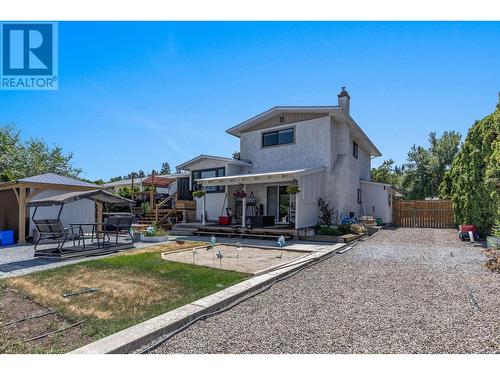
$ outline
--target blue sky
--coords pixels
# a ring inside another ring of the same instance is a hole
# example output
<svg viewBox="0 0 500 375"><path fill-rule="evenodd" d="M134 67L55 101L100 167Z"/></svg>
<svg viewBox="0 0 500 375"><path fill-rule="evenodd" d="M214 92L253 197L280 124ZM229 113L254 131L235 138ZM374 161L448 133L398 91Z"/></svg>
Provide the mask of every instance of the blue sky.
<svg viewBox="0 0 500 375"><path fill-rule="evenodd" d="M0 124L15 123L25 137L39 137L74 153L74 164L84 170L83 177L94 179L123 175L135 170L159 169L162 162L168 161L172 167L201 153L228 156L239 148L238 139L225 133L226 129L276 105L336 105L340 87L346 85L351 97L351 114L384 155L372 161L375 167L388 157L402 163L411 144L427 144L427 134L432 131L458 130L464 135L473 122L493 111L500 91L500 23L334 22L219 23L129 22L60 22L59 27L59 91L0 91Z"/></svg>

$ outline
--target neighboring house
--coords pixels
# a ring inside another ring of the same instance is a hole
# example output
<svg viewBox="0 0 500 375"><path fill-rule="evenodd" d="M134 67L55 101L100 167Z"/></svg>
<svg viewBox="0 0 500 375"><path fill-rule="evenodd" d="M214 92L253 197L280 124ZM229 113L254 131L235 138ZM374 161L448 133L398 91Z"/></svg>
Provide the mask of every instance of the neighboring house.
<svg viewBox="0 0 500 375"><path fill-rule="evenodd" d="M154 184L156 188L157 193L166 194L170 195L175 194L178 190L187 193L179 199L188 200L192 199L188 193L189 191L189 187L188 183L189 173L175 173L177 174L163 175L156 175ZM113 192L118 193L119 189L125 187L132 188L133 183L134 188L138 188L141 191L152 184L152 176L146 177L139 177L132 179L125 179L103 184L102 187L108 190L112 190ZM183 184L185 182L186 185L183 189Z"/></svg>
<svg viewBox="0 0 500 375"><path fill-rule="evenodd" d="M24 178L13 181L0 184L0 230L14 230L15 236L20 244L25 243L26 237L32 236L35 228L32 218L34 208L26 208L26 202L33 198L43 198L73 191L88 191L100 188L96 185L73 178L59 175L51 173ZM92 223L96 221L96 206L95 202L87 199L84 199L66 204L64 209L61 213L61 220L66 227L71 223ZM37 211L37 217L50 218L56 218L59 211L59 207L53 206L48 207L40 207Z"/></svg>
<svg viewBox="0 0 500 375"><path fill-rule="evenodd" d="M338 106L281 106L272 108L227 130L229 134L240 138L240 160L211 156L201 155L177 167L190 172L192 189L203 187L207 193L204 199L197 199L197 220L214 221L221 215L225 215L227 207L241 213L240 218L243 228L247 223L248 215L273 217L275 223L292 223L296 230L317 225L319 216L318 201L320 197L330 202L340 217L372 215L374 206L384 213L383 220L390 223L391 217L382 206L392 207L390 201L391 190L381 201L377 185L362 182L370 180L371 161L373 157L381 156L380 152L349 114L350 98L344 87L338 97ZM298 185L302 191L295 195L286 194L286 187L290 185ZM233 196L236 190L247 191L248 197L240 201ZM248 203L256 205L248 210ZM365 206L364 201L369 201L370 207Z"/></svg>

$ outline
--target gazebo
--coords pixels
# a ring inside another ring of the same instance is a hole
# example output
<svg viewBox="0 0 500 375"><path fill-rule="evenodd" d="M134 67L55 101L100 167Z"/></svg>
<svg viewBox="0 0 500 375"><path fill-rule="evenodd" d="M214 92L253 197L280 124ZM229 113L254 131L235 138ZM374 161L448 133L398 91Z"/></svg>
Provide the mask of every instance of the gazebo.
<svg viewBox="0 0 500 375"><path fill-rule="evenodd" d="M10 182L0 183L0 230L14 230L19 244L24 244L32 226L29 220L30 214L26 204L31 199L56 195L66 192L79 192L99 189L97 185L73 178L52 173L47 173L40 175L18 179ZM98 221L102 221L102 207L99 202L97 206L88 202L82 202L74 206L72 216L78 220L95 218L97 209L97 217Z"/></svg>
<svg viewBox="0 0 500 375"><path fill-rule="evenodd" d="M33 199L27 202L27 207L34 207L32 218L38 233L38 239L35 245L35 256L63 258L90 255L97 255L118 250L118 246L129 245L133 243L133 237L131 231L133 215L120 212L116 214L108 214L105 220L70 223L65 226L61 220L61 214L65 205L82 200L90 200L109 209L108 205L116 205L132 207L135 202L101 189L96 189L89 191L70 192L38 199ZM43 249L36 249L42 240L47 240L52 243L57 242L57 246ZM37 215L38 210L53 206L58 207L56 218L53 210ZM119 236L130 236L130 242L120 243ZM73 246L63 247L67 240L73 240Z"/></svg>

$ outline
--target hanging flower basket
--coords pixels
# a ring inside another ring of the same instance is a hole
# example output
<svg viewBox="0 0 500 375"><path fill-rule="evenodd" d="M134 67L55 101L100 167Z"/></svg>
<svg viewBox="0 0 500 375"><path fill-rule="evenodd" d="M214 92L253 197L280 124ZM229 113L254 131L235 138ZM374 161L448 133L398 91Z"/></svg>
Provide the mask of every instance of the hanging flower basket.
<svg viewBox="0 0 500 375"><path fill-rule="evenodd" d="M242 199L247 197L247 195L246 191L242 190L238 190L233 193L234 197Z"/></svg>
<svg viewBox="0 0 500 375"><path fill-rule="evenodd" d="M291 194L296 194L301 192L301 188L299 186L295 185L291 185L286 187L286 193Z"/></svg>
<svg viewBox="0 0 500 375"><path fill-rule="evenodd" d="M192 196L196 198L200 198L206 195L206 192L202 190L197 190L192 193Z"/></svg>

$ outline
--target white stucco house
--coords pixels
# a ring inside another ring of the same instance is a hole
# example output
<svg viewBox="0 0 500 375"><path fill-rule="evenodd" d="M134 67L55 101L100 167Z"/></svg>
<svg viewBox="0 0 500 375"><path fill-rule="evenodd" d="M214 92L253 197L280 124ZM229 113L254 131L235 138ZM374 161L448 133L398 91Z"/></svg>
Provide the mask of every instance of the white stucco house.
<svg viewBox="0 0 500 375"><path fill-rule="evenodd" d="M278 106L270 109L230 128L226 132L240 139L240 159L201 155L176 167L181 170L190 171L191 190L205 189L206 197L197 199L197 219L203 222L217 221L219 216L225 216L228 208L235 213L243 228L250 223L249 219L268 222L291 224L296 230L317 225L319 216L318 201L320 197L330 202L341 217L350 216L372 215L382 218L384 222L392 222L391 198L395 193L390 185L370 183L371 159L382 154L349 114L350 97L345 88L338 94L338 106ZM288 194L285 187L296 184L302 190L297 194ZM243 200L235 197L234 192L242 190L248 194Z"/></svg>

